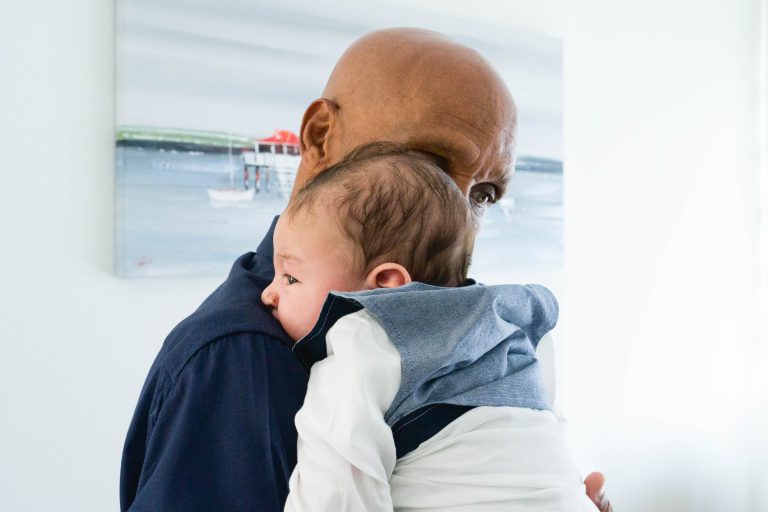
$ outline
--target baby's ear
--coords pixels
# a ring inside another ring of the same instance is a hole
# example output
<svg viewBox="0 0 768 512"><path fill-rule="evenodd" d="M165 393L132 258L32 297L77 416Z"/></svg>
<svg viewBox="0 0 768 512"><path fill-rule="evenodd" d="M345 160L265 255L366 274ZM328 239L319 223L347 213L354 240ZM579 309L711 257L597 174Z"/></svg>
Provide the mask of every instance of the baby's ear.
<svg viewBox="0 0 768 512"><path fill-rule="evenodd" d="M412 282L409 272L402 266L396 263L383 263L373 269L366 278L366 284L369 289L382 288L396 288Z"/></svg>

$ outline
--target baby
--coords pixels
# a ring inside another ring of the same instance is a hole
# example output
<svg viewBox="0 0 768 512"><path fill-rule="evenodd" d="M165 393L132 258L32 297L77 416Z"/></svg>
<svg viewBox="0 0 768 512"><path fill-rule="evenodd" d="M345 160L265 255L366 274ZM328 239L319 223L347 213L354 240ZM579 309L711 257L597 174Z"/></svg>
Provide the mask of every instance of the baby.
<svg viewBox="0 0 768 512"><path fill-rule="evenodd" d="M557 304L549 290L537 285L480 286L466 279L475 229L468 203L451 179L427 157L392 143L374 143L359 148L306 184L294 197L277 223L274 235L275 278L261 297L294 342L294 351L311 373L305 403L297 415L298 463L292 475L286 510L307 511L449 510L454 511L594 511L565 445L563 422L552 413L544 391L535 352L539 340L556 325Z"/></svg>

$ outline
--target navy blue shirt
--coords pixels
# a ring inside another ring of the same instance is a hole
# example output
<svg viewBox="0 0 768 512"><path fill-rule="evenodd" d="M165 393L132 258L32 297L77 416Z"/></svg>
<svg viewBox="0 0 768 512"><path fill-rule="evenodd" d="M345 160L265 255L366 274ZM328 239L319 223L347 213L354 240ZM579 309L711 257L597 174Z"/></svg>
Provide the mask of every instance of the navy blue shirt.
<svg viewBox="0 0 768 512"><path fill-rule="evenodd" d="M173 330L165 341L150 370L128 431L123 453L120 481L121 511L282 511L288 492L288 480L296 462L297 435L293 420L304 399L308 378L291 349L292 342L260 300L261 293L273 278L273 224L255 253L245 254L236 261L226 281L206 299L200 307Z"/></svg>

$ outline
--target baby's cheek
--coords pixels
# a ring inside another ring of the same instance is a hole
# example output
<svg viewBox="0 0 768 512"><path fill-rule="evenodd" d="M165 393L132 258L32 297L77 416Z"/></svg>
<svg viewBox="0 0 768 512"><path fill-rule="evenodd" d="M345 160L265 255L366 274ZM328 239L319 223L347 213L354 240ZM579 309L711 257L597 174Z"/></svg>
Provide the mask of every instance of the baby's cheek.
<svg viewBox="0 0 768 512"><path fill-rule="evenodd" d="M318 320L324 301L314 301L306 305L301 312L301 329L306 335L314 327Z"/></svg>

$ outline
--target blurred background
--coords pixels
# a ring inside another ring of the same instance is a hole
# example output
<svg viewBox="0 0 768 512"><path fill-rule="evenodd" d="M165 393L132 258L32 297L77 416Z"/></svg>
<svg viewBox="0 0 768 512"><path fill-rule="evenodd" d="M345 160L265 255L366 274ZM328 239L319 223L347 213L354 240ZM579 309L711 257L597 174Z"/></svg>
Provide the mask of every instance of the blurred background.
<svg viewBox="0 0 768 512"><path fill-rule="evenodd" d="M585 473L597 469L607 474L609 495L617 511L768 511L768 260L768 173L766 167L766 8L764 0L611 2L606 0L522 0L461 3L428 0L406 4L473 22L493 12L496 25L563 39L564 283L561 321L556 334L559 403L569 420L573 447ZM166 334L220 282L222 277L125 280L114 276L115 5L102 0L7 2L0 8L0 191L0 510L106 511L118 509L118 473L123 440L145 375ZM393 11L406 3L390 0Z"/></svg>

